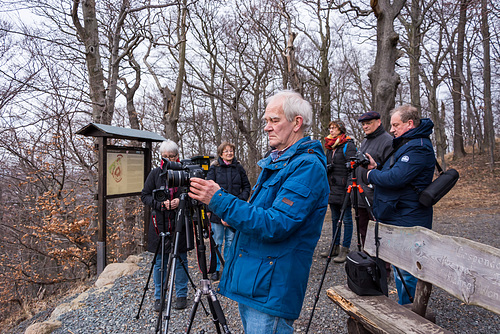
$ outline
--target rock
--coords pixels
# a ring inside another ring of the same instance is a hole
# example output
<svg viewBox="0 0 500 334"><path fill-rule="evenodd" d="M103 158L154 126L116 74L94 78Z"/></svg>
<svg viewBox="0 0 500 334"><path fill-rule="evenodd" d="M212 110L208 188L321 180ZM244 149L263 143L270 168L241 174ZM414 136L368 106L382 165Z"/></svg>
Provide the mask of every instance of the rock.
<svg viewBox="0 0 500 334"><path fill-rule="evenodd" d="M62 326L62 322L55 320L57 321L47 321L40 323L35 323L31 325L26 329L25 334L49 334L51 333Z"/></svg>
<svg viewBox="0 0 500 334"><path fill-rule="evenodd" d="M133 273L140 268L136 263L115 263L107 265L101 274L100 274L98 279L95 284L96 287L102 287L106 285L113 284L116 279L122 276L134 274Z"/></svg>
<svg viewBox="0 0 500 334"><path fill-rule="evenodd" d="M142 259L142 257L135 255L131 255L123 262L126 263L133 263L138 264Z"/></svg>

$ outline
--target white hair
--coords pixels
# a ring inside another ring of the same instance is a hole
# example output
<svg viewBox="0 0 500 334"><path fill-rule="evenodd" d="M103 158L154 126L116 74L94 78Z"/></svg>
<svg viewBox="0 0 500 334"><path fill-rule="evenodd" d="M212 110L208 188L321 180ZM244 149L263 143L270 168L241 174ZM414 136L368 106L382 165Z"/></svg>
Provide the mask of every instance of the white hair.
<svg viewBox="0 0 500 334"><path fill-rule="evenodd" d="M161 155L163 155L165 153L173 153L177 155L179 154L179 149L177 144L171 140L167 139L167 140L162 142L159 149Z"/></svg>
<svg viewBox="0 0 500 334"><path fill-rule="evenodd" d="M277 99L283 99L283 103L282 108L285 116L288 121L292 122L296 116L301 116L303 120L302 129L306 132L311 127L312 121L312 107L310 103L303 98L301 94L295 91L291 90L281 90L266 100L266 104L269 104L273 102Z"/></svg>

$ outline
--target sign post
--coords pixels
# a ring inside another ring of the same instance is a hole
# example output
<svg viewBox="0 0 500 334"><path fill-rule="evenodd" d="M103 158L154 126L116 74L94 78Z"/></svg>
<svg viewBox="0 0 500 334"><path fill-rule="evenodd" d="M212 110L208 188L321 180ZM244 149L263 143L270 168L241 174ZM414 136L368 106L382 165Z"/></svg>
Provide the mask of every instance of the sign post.
<svg viewBox="0 0 500 334"><path fill-rule="evenodd" d="M97 258L97 275L103 271L106 265L106 233L107 211L107 198L114 198L140 195L145 181L151 169L151 156L152 142L159 142L167 139L155 133L94 123L90 123L75 133L86 136L97 137L98 147L98 187L97 191L98 213ZM107 138L131 140L145 143L145 147L109 146ZM144 224L144 237L146 241L150 213L150 208L145 205Z"/></svg>

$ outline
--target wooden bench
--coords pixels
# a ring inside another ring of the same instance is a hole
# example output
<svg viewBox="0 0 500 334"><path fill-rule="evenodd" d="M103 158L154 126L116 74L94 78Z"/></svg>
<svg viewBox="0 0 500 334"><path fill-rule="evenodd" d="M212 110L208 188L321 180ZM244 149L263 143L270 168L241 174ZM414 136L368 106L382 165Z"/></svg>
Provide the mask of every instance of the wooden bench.
<svg viewBox="0 0 500 334"><path fill-rule="evenodd" d="M385 296L358 296L346 286L336 286L327 290L327 295L350 316L348 323L348 333L451 333L425 318L427 305L433 285L442 289L469 305L477 305L500 315L500 250L496 248L463 238L442 235L421 227L402 228L389 225L379 224L379 235L381 242L379 249L379 257L388 262L411 273L418 279L414 303L408 308ZM375 256L375 244L366 242L364 250L371 255ZM374 240L374 223L370 221L366 240Z"/></svg>

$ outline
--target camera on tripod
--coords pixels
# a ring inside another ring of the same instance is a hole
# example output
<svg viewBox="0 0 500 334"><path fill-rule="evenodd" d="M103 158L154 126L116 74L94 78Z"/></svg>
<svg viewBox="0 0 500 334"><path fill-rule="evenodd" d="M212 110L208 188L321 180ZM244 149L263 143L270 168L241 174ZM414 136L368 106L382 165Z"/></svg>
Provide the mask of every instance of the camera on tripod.
<svg viewBox="0 0 500 334"><path fill-rule="evenodd" d="M189 186L191 177L205 178L210 164L210 160L214 156L195 156L190 159L184 159L179 162L172 162L165 158L162 158L163 164L163 172L159 175L163 176L166 175L167 183L167 187L163 186L158 189L153 190L153 198L159 202L163 202L169 198L168 187L182 187Z"/></svg>
<svg viewBox="0 0 500 334"><path fill-rule="evenodd" d="M365 168L369 165L370 161L368 157L363 153L361 151L357 151L356 155L352 157L350 157L348 162L346 163L346 167L349 169L354 169L359 166Z"/></svg>

